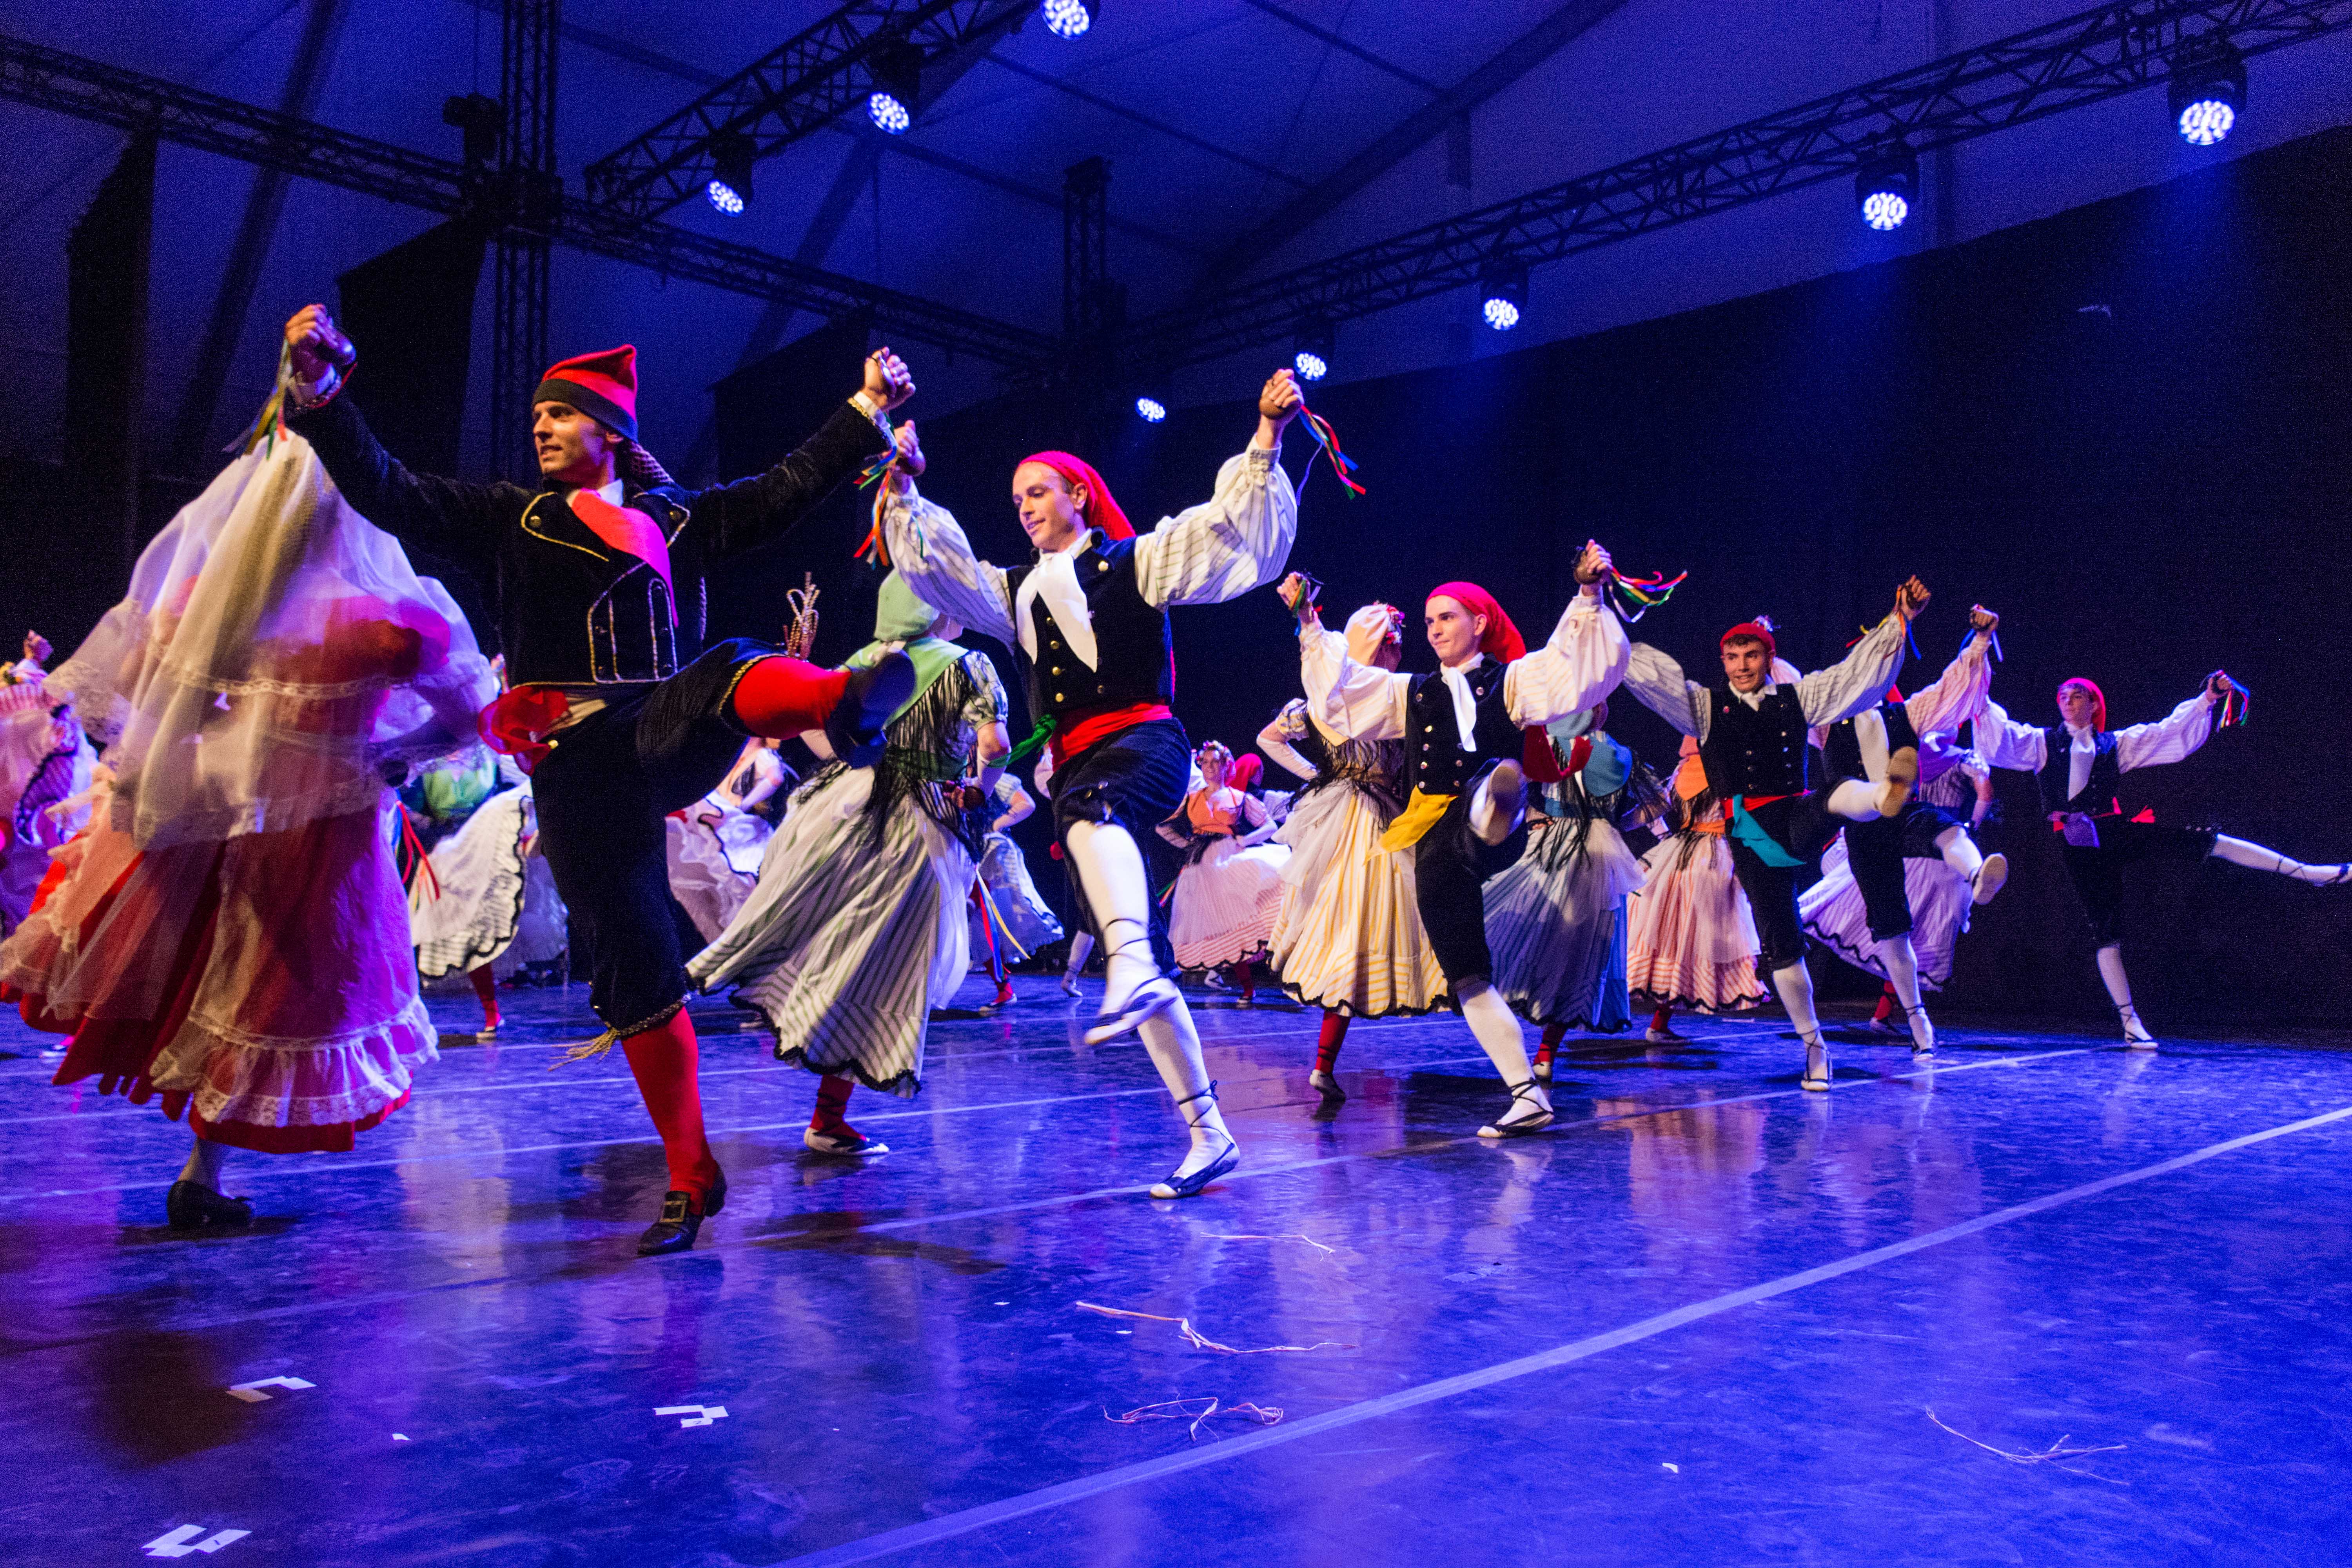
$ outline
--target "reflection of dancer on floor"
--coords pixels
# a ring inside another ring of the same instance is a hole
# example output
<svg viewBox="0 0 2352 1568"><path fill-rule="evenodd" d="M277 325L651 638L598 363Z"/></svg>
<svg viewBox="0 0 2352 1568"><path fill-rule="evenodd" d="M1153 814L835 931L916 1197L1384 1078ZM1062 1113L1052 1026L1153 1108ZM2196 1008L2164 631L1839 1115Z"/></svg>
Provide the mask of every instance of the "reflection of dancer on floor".
<svg viewBox="0 0 2352 1568"><path fill-rule="evenodd" d="M1246 1006L1254 1004L1255 963L1266 953L1282 902L1289 847L1272 841L1280 826L1247 788L1248 775L1241 764L1259 764L1255 756L1236 761L1223 743L1212 740L1194 752L1203 784L1186 797L1181 811L1157 830L1186 857L1174 886L1169 931L1180 969L1223 974Z"/></svg>
<svg viewBox="0 0 2352 1568"><path fill-rule="evenodd" d="M671 914L665 820L725 780L747 737L825 730L837 752L863 763L880 752L880 721L903 700L914 676L902 658L864 672L824 671L750 638L706 643L709 571L785 535L845 478L888 446L877 420L915 390L903 364L886 350L867 358L861 385L802 447L760 476L689 492L637 444L635 353L629 345L551 366L531 399L540 487L468 484L410 472L379 445L343 389L357 355L320 305L297 312L284 331L301 410L289 416L357 508L403 542L465 568L489 595L514 686L483 719L485 734L532 772L544 853L589 952L592 1008L607 1026L595 1049L619 1043L663 1143L667 1179L660 1216L639 1239L641 1256L686 1250L725 1198L725 1179L705 1134L681 942Z"/></svg>
<svg viewBox="0 0 2352 1568"><path fill-rule="evenodd" d="M1612 563L1606 551L1588 542L1574 568L1581 591L1563 612L1549 644L1530 653L1501 605L1477 585L1458 582L1439 584L1424 604L1427 637L1442 666L1435 673L1408 675L1364 666L1349 658L1332 671L1328 639L1303 639L1308 691L1326 691L1320 710L1327 724L1358 739L1403 741L1413 770L1412 798L1381 838L1381 848L1412 857L1416 913L1461 1013L1512 1096L1505 1113L1478 1130L1481 1136L1499 1139L1539 1131L1553 1120L1548 1092L1531 1072L1518 1020L1494 984L1495 964L1487 944L1482 889L1486 881L1517 858L1530 769L1540 783L1557 771L1540 726L1595 706L1613 689L1626 668L1627 643L1616 618L1601 603L1598 584Z"/></svg>
<svg viewBox="0 0 2352 1568"><path fill-rule="evenodd" d="M1996 702L1988 702L1976 728L1979 747L1992 765L2034 773L2043 811L2059 838L2062 858L2090 921L2097 966L2132 1048L2157 1048L2135 1008L2122 956L2124 871L2147 859L2200 860L2209 854L2244 867L2323 886L2352 880L2352 865L2300 863L2263 846L2206 830L2160 826L2147 814L2126 819L2116 796L2122 773L2177 762L2198 751L2218 727L2242 718L2231 700L2238 689L2223 672L2215 671L2200 692L2158 721L2108 731L2104 693L2088 679L2070 679L2057 689L2059 722L2040 730L2018 723Z"/></svg>
<svg viewBox="0 0 2352 1568"><path fill-rule="evenodd" d="M1775 634L1760 620L1735 625L1718 640L1723 676L1707 685L1686 679L1679 664L1649 645L1634 644L1624 683L1642 702L1678 730L1697 739L1709 785L1725 804L1735 868L1759 930L1763 962L1807 1050L1801 1087L1822 1091L1830 1088L1830 1058L1821 1036L1797 904L1797 876L1817 863L1831 837L1846 823L1899 814L1916 780L1916 751L1903 747L1889 753L1884 786L1851 780L1817 790L1810 773L1808 731L1856 714L1880 700L1904 659L1908 622L1928 600L1927 592L1915 576L1897 589L1894 610L1836 665L1785 683L1774 674Z"/></svg>
<svg viewBox="0 0 2352 1568"><path fill-rule="evenodd" d="M1629 995L1632 1005L1654 1009L1644 1037L1652 1044L1685 1040L1671 1027L1676 1006L1708 1014L1760 1007L1769 997L1757 981L1759 942L1754 920L1735 872L1723 804L1708 784L1696 741L1686 735L1682 741L1680 763L1668 786L1665 820L1669 831L1643 860L1644 885L1627 899ZM1775 666L1775 681L1793 682L1800 677L1791 666Z"/></svg>
<svg viewBox="0 0 2352 1568"><path fill-rule="evenodd" d="M1845 881L1859 894L1867 922L1863 941L1837 925L1829 905L1841 890L1825 858L1823 879L1800 900L1800 912L1811 931L1833 949L1883 975L1902 1006L1916 1057L1931 1056L1936 1036L1920 997L1919 959L1913 939L1916 920L1905 868L1913 860L1937 860L1965 880L1975 903L1990 902L2008 876L2005 857L1982 857L1959 816L1918 797L1916 791L1899 811L1875 821L1851 823L1841 833ZM1919 778L1947 772L1958 758L1949 737L1979 710L1990 681L1989 648L1998 617L1979 605L1971 612L1971 635L1937 681L1905 700L1896 694L1853 717L1813 730L1811 739L1823 752L1825 775L1832 781L1859 780L1882 790L1888 783L1891 760L1910 752Z"/></svg>
<svg viewBox="0 0 2352 1568"><path fill-rule="evenodd" d="M1412 857L1381 850L1381 838L1404 805L1410 786L1403 738L1358 738L1328 705L1329 685L1347 668L1393 674L1402 658L1404 627L1403 613L1381 602L1364 606L1349 617L1344 634L1324 628L1307 580L1295 574L1278 590L1298 618L1302 682L1308 695L1296 721L1308 731L1300 742L1324 754L1326 765L1297 793L1281 837L1292 848L1282 907L1271 945L1273 966L1291 996L1324 1010L1310 1085L1328 1104L1346 1099L1334 1073L1350 1018L1424 1014L1443 1004L1446 980L1416 911Z"/></svg>
<svg viewBox="0 0 2352 1568"><path fill-rule="evenodd" d="M389 849L385 775L472 744L474 713L496 689L464 618L438 584L416 578L396 545L345 505L308 445L297 437L238 458L142 552L130 592L50 681L107 737L116 784L107 814L59 854L41 903L0 950L0 980L33 1026L72 1036L57 1082L86 1079L189 1121L194 1145L164 1204L175 1229L245 1225L250 1204L223 1194L220 1174L228 1148L279 1152L341 1151L406 1102L415 1068L436 1058L436 1030L419 998L402 886Z"/></svg>
<svg viewBox="0 0 2352 1568"><path fill-rule="evenodd" d="M1563 777L1539 787L1540 814L1531 811L1528 848L1518 862L1492 879L1485 889L1486 933L1495 962L1494 986L1517 1014L1543 1026L1533 1069L1538 1079L1550 1083L1556 1050L1570 1026L1614 1034L1631 1026L1624 910L1627 896L1641 887L1643 870L1619 831L1619 817L1634 826L1654 805L1643 798L1633 752L1604 732L1606 703L1547 726L1547 737Z"/></svg>
<svg viewBox="0 0 2352 1568"><path fill-rule="evenodd" d="M929 1010L952 997L968 970L966 908L984 819L978 815L1007 752L1004 692L989 658L951 640L962 628L918 597L895 573L879 592L874 640L848 661L866 668L900 647L918 670L915 695L889 720L887 750L870 769L830 762L810 776L770 845L755 890L726 931L688 965L688 975L705 990L730 984L735 1004L760 1012L775 1034L778 1058L820 1076L817 1106L803 1142L817 1152L859 1155L886 1152L845 1120L853 1081L906 1099L919 1091ZM962 782L977 766L978 785Z"/></svg>
<svg viewBox="0 0 2352 1568"><path fill-rule="evenodd" d="M1161 973L1149 940L1152 892L1140 840L1175 812L1185 796L1192 749L1168 705L1175 693L1170 608L1227 602L1274 579L1286 559L1296 532L1296 493L1277 460L1279 437L1303 401L1286 368L1261 389L1257 429L1247 448L1222 467L1213 497L1138 537L1098 474L1080 458L1060 451L1036 454L1013 470L1013 501L1034 556L1010 571L979 559L950 514L916 494L911 479L923 466L911 426L900 429L901 468L894 474L882 521L889 555L915 588L973 630L1012 647L1053 758L1052 797L1057 837L1075 875L1073 924L1089 923L1108 951L1104 1004L1086 1039L1097 1044L1136 1030L1190 1128L1192 1151L1153 1195L1188 1197L1238 1163L1238 1150L1220 1115L1190 1013L1175 984Z"/></svg>

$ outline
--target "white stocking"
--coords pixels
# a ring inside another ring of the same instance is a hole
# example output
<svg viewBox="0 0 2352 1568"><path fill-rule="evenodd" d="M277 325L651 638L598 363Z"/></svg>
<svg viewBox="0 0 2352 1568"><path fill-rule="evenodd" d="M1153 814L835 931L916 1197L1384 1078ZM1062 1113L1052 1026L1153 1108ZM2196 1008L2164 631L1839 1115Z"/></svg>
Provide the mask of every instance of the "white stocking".
<svg viewBox="0 0 2352 1568"><path fill-rule="evenodd" d="M1518 1114L1537 1114L1522 1107L1531 1100L1548 1113L1551 1108L1546 1089L1533 1078L1520 1024L1498 993L1484 981L1470 981L1457 988L1462 1016L1507 1087L1534 1084L1532 1089L1519 1090L1519 1102L1502 1121L1515 1120Z"/></svg>
<svg viewBox="0 0 2352 1568"><path fill-rule="evenodd" d="M1814 1006L1813 990L1808 966L1801 961L1772 972L1771 979L1790 1018L1801 1036L1810 1044L1818 1039L1819 1025Z"/></svg>
<svg viewBox="0 0 2352 1568"><path fill-rule="evenodd" d="M1962 827L1955 826L1946 830L1935 842L1945 863L1959 876L1972 883L1983 863L1983 856L1968 833Z"/></svg>
<svg viewBox="0 0 2352 1568"><path fill-rule="evenodd" d="M2131 989L2118 944L2099 947L2095 955L2098 970L2118 1014L2127 1041L2147 1040L2149 1036L2133 1004Z"/></svg>
<svg viewBox="0 0 2352 1568"><path fill-rule="evenodd" d="M2217 836L2211 854L2229 861L2252 869L2270 871L2315 884L2331 883L2347 879L2347 868L2339 865L2316 865L2295 861L2266 847L2227 836Z"/></svg>
<svg viewBox="0 0 2352 1568"><path fill-rule="evenodd" d="M1475 790L1468 815L1473 831L1485 844L1499 845L1525 820L1527 785L1524 773L1517 764L1506 761L1489 772Z"/></svg>
<svg viewBox="0 0 2352 1568"><path fill-rule="evenodd" d="M1082 973L1096 944L1096 940L1092 932L1079 931L1071 935L1066 971L1072 977Z"/></svg>
<svg viewBox="0 0 2352 1568"><path fill-rule="evenodd" d="M1877 809L1878 787L1860 780L1848 780L1835 785L1829 794L1828 805L1831 814L1852 820L1864 822L1878 820L1882 815Z"/></svg>
<svg viewBox="0 0 2352 1568"><path fill-rule="evenodd" d="M191 1152L179 1175L178 1180L194 1182L218 1193L220 1174L228 1146L202 1138L200 1133L194 1138Z"/></svg>
<svg viewBox="0 0 2352 1568"><path fill-rule="evenodd" d="M1178 1110L1191 1123L1192 1149L1176 1173L1182 1176L1211 1162L1234 1142L1213 1100L1193 1098L1211 1088L1201 1043L1186 1005L1181 1002L1139 1025L1137 1031L1172 1099L1188 1101Z"/></svg>
<svg viewBox="0 0 2352 1568"><path fill-rule="evenodd" d="M1097 929L1108 950L1106 1012L1113 1010L1109 998L1125 996L1160 973L1150 947L1149 929L1150 901L1149 882L1140 852L1128 830L1115 823L1079 822L1070 826L1065 849L1078 874Z"/></svg>
<svg viewBox="0 0 2352 1568"><path fill-rule="evenodd" d="M1915 1045L1922 1049L1931 1049L1934 1042L1933 1027L1921 1005L1915 946L1908 933L1881 941L1877 950L1885 967L1887 978L1904 1009Z"/></svg>

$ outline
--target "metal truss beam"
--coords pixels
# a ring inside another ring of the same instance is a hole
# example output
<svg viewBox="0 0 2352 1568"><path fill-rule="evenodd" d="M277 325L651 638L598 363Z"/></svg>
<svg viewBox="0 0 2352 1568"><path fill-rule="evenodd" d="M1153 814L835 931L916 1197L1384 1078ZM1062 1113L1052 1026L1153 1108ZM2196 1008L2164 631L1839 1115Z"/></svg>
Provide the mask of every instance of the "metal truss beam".
<svg viewBox="0 0 2352 1568"><path fill-rule="evenodd" d="M2163 79L2184 42L2220 34L2249 56L2316 38L2352 26L2352 0L2132 0L2105 5L1580 178L1223 292L1134 324L1125 338L1129 363L1163 370L1286 339L1309 322L1357 318L1474 283L1494 259L1541 263L1853 174L1901 140L1919 153L2133 92Z"/></svg>
<svg viewBox="0 0 2352 1568"><path fill-rule="evenodd" d="M1034 7L1034 0L852 0L645 133L586 167L586 187L592 199L635 221L648 221L702 191L714 170L709 143L715 135L746 138L761 158L823 128L851 109L859 109L889 74L888 55L908 49L927 67L956 56L978 39L1017 26Z"/></svg>
<svg viewBox="0 0 2352 1568"><path fill-rule="evenodd" d="M657 272L830 316L868 310L891 334L1020 369L1051 365L1058 356L1056 337L664 224L633 224L580 198L550 195L538 216L514 212L459 163L0 36L0 97L268 167L446 216L505 211L509 226L535 227L550 241Z"/></svg>

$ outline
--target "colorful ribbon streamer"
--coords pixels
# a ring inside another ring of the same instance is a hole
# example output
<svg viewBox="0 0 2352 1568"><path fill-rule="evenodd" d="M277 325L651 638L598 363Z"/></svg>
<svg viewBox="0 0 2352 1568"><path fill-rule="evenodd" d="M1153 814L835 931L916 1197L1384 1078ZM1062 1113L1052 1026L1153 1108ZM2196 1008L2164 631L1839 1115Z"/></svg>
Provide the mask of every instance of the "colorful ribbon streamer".
<svg viewBox="0 0 2352 1568"><path fill-rule="evenodd" d="M277 441L289 436L284 421L285 405L292 384L290 346L282 346L272 392L251 424L225 449L242 455L251 452L257 446L264 447L266 457Z"/></svg>
<svg viewBox="0 0 2352 1568"><path fill-rule="evenodd" d="M1330 424L1302 403L1299 410L1300 417L1315 439L1339 482L1354 495L1367 494L1365 487L1350 477L1358 467L1356 461L1345 454L1335 429Z"/></svg>
<svg viewBox="0 0 2352 1568"><path fill-rule="evenodd" d="M1641 576L1630 576L1612 568L1607 579L1608 590L1615 599L1618 616L1627 624L1637 622L1651 610L1666 602L1675 589L1687 579L1686 571L1669 579L1662 573Z"/></svg>
<svg viewBox="0 0 2352 1568"><path fill-rule="evenodd" d="M2212 674L2224 681L2229 689L2223 699L2221 711L2215 720L2214 728L2218 730L2243 725L2250 719L2251 695L2249 689L2227 675L2225 671L2217 670Z"/></svg>

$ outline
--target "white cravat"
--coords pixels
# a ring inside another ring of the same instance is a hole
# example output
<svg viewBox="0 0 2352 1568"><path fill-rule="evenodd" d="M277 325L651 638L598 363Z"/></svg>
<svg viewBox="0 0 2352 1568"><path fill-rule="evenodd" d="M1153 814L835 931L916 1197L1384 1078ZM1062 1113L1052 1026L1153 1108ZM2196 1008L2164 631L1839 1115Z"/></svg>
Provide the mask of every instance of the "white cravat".
<svg viewBox="0 0 2352 1568"><path fill-rule="evenodd" d="M1076 577L1076 561L1093 542L1090 530L1062 551L1041 554L1036 565L1024 576L1015 597L1014 616L1022 648L1033 663L1038 658L1032 605L1041 596L1072 651L1090 670L1097 668L1097 647L1087 600Z"/></svg>
<svg viewBox="0 0 2352 1568"><path fill-rule="evenodd" d="M1451 695L1459 732L1461 749L1465 752L1475 752L1475 699L1467 682L1467 675L1485 664L1484 654L1475 654L1468 662L1459 667L1441 666L1440 674Z"/></svg>
<svg viewBox="0 0 2352 1568"><path fill-rule="evenodd" d="M2069 777L2068 800L2075 798L2087 787L2096 752L2095 732L2069 724L2064 726L2069 737Z"/></svg>

